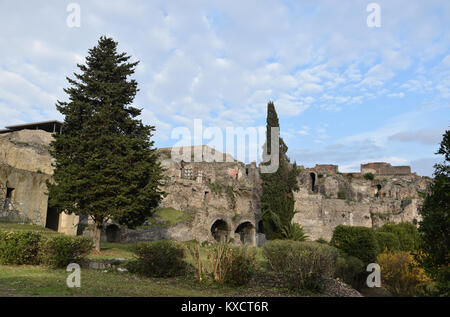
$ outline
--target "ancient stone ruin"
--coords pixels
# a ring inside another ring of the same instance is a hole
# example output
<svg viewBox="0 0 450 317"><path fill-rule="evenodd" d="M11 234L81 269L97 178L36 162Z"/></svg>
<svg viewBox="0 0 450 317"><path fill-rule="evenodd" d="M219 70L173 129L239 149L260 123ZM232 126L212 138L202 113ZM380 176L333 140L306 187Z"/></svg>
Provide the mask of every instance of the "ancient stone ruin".
<svg viewBox="0 0 450 317"><path fill-rule="evenodd" d="M217 160L209 158L200 162L173 160L171 148L159 149L161 164L167 169L164 189L168 194L160 205L160 211L173 213L179 220L173 222L155 217L141 227L131 230L111 222L104 228L103 239L113 242L151 241L161 239L211 241L227 241L231 239L237 244L260 245L265 241L260 208L261 184L259 168L256 163L246 164L235 160L230 156L205 146L196 146L186 150L199 151L204 156L213 154ZM418 210L431 179L412 174L409 166L392 166L388 163L376 162L361 165L360 173L340 173L337 165L317 165L313 168L300 167L299 184L300 190L295 193L295 211L294 221L303 226L310 239L324 238L329 240L335 227L340 224L371 227L377 227L389 221L397 222L406 221L417 223L419 219ZM33 124L0 131L0 221L11 221L37 224L72 235L91 235L91 221L86 217L55 213L47 208L46 181L52 179L52 158L47 151L54 132L59 134L59 124L53 121L45 125ZM374 174L373 179L364 176L368 173Z"/></svg>

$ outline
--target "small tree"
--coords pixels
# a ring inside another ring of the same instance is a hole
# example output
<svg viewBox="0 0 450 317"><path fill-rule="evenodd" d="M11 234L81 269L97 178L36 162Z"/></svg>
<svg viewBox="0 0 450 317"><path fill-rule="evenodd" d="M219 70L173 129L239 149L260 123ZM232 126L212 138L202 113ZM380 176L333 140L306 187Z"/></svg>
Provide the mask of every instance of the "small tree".
<svg viewBox="0 0 450 317"><path fill-rule="evenodd" d="M63 90L69 95L69 102L58 101L56 108L65 116L62 128L62 134L55 135L55 139L51 144L50 152L55 159L54 182L48 184L50 206L58 211L91 216L94 221L94 242L96 250L100 250L101 231L105 223L110 219L132 228L143 223L152 213L161 200L164 194L160 189L163 171L157 160L157 154L152 147L154 143L151 138L154 127L142 124L136 117L140 115L141 109L130 106L138 90L136 81L126 79L133 74L137 62L129 64L127 53L117 53L117 43L110 38L101 37L97 46L89 50L89 54L86 58L86 65L77 65L82 74L74 74L76 79L67 78L71 87Z"/></svg>
<svg viewBox="0 0 450 317"><path fill-rule="evenodd" d="M450 256L450 183L450 130L447 130L444 134L439 150L436 154L444 155L445 161L441 164L435 164L434 181L431 186L430 190L430 194L426 196L423 206L419 212L423 220L419 223L419 230L423 240L422 249L424 252L422 262L426 270L434 276L438 275L440 270L449 270Z"/></svg>

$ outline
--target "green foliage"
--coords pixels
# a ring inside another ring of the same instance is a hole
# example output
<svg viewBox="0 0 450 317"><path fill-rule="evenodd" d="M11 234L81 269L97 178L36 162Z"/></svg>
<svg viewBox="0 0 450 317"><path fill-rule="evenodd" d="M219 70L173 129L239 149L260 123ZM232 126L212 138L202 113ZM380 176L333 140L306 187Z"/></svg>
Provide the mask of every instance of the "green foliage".
<svg viewBox="0 0 450 317"><path fill-rule="evenodd" d="M422 207L419 212L423 219L419 223L419 231L423 241L422 250L425 254L422 263L426 270L434 276L439 275L441 270L448 270L450 263L450 172L450 130L447 130L444 134L437 154L443 155L445 160L442 164L435 164L434 180L430 188L430 193L425 199Z"/></svg>
<svg viewBox="0 0 450 317"><path fill-rule="evenodd" d="M323 244L329 244L329 242L325 239L321 237L320 237L316 240L315 241L315 242Z"/></svg>
<svg viewBox="0 0 450 317"><path fill-rule="evenodd" d="M282 239L286 237L283 234L283 229L290 225L295 214L294 207L295 201L293 197L293 191L298 190L297 177L300 173L295 162L291 167L289 159L286 154L288 149L282 138L279 138L279 159L277 172L271 173L265 173L261 175L263 186L263 193L261 197L261 206L263 222L266 238L270 240L275 239ZM271 127L279 127L279 120L273 102L269 102L267 109L266 140L267 150L267 155L271 155Z"/></svg>
<svg viewBox="0 0 450 317"><path fill-rule="evenodd" d="M387 232L395 234L397 237L399 242L399 246L398 250L405 251L415 251L419 248L421 241L420 236L416 227L413 223L403 222L398 224L392 223L387 223L377 230L377 232Z"/></svg>
<svg viewBox="0 0 450 317"><path fill-rule="evenodd" d="M73 237L61 235L61 236L48 237L41 240L39 254L42 263L54 268L63 268L72 263L82 263L93 248L92 240L86 237Z"/></svg>
<svg viewBox="0 0 450 317"><path fill-rule="evenodd" d="M306 241L308 237L299 223L291 223L283 228L282 231L283 237L288 240L299 241Z"/></svg>
<svg viewBox="0 0 450 317"><path fill-rule="evenodd" d="M314 242L302 242L286 240L273 240L265 243L263 247L263 254L267 259L271 269L276 272L282 273L285 280L292 289L299 290L321 291L323 287L323 277L332 277L334 273L338 253L336 249L327 245Z"/></svg>
<svg viewBox="0 0 450 317"><path fill-rule="evenodd" d="M365 284L366 278L368 273L366 271L366 267L363 262L359 259L355 257L343 254L338 257L334 277L339 278L346 283L356 289L361 289Z"/></svg>
<svg viewBox="0 0 450 317"><path fill-rule="evenodd" d="M23 231L18 231L4 232L0 231L0 264L12 264L16 265L29 264L39 264L39 243L42 237L38 233Z"/></svg>
<svg viewBox="0 0 450 317"><path fill-rule="evenodd" d="M399 251L397 252L390 252L379 254L377 257L377 262L380 266L381 271L382 285L387 288L392 295L397 296L414 296L421 293L424 286L430 282L429 278L415 260L409 252Z"/></svg>
<svg viewBox="0 0 450 317"><path fill-rule="evenodd" d="M372 173L366 173L362 176L367 180L373 180L374 178L374 174Z"/></svg>
<svg viewBox="0 0 450 317"><path fill-rule="evenodd" d="M80 215L91 215L95 221L95 239L97 251L100 247L100 231L106 219L114 219L117 223L133 228L143 223L162 199L163 194L161 190L163 170L157 160L158 155L153 146L155 142L150 139L155 130L154 126L144 125L141 120L136 118L141 114L141 109L131 106L137 91L137 81L128 79L133 73L138 62L129 63L130 56L117 52L117 43L110 38L101 37L97 46L89 50L89 54L86 58L86 64L78 65L81 73L75 75L75 79L68 78L70 87L64 90L68 94L69 102L58 101L56 108L64 117L61 134L55 134L55 139L51 144L50 154L55 158L54 182L47 184L49 192L49 205L59 212L66 211Z"/></svg>
<svg viewBox="0 0 450 317"><path fill-rule="evenodd" d="M344 190L339 190L337 194L338 199L342 199L343 200L347 199L347 192Z"/></svg>
<svg viewBox="0 0 450 317"><path fill-rule="evenodd" d="M248 284L248 283L254 274L255 270L255 251L244 247L234 247L232 253L232 257L231 266L226 275L225 279L225 283L235 286L240 286Z"/></svg>
<svg viewBox="0 0 450 317"><path fill-rule="evenodd" d="M382 253L386 251L396 251L400 250L400 244L399 239L397 235L391 232L386 232L378 231L374 233L377 240L378 246L378 253Z"/></svg>
<svg viewBox="0 0 450 317"><path fill-rule="evenodd" d="M446 266L448 267L443 267L439 269L436 275L436 291L435 296L450 297L450 266Z"/></svg>
<svg viewBox="0 0 450 317"><path fill-rule="evenodd" d="M136 273L151 277L171 277L184 274L186 270L186 263L184 260L184 248L173 241L167 240L161 240L163 241L145 242L138 243L132 247L132 250L135 254L136 261L129 262L128 268L130 271Z"/></svg>
<svg viewBox="0 0 450 317"><path fill-rule="evenodd" d="M378 251L378 246L374 231L370 228L358 226L352 226L338 225L333 232L333 236L330 242L331 245L336 247L351 256L355 256L361 260L366 264L375 262Z"/></svg>

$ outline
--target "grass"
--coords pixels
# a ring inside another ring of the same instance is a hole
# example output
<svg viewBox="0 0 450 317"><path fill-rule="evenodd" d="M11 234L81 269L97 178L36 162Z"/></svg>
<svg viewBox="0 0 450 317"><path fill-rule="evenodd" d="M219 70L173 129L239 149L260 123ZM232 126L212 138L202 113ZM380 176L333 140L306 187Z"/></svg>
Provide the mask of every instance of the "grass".
<svg viewBox="0 0 450 317"><path fill-rule="evenodd" d="M148 218L148 221L152 224L148 225L140 226L137 228L150 228L156 225L167 227L171 227L176 225L180 223L186 223L192 220L192 215L185 211L177 210L173 208L162 208L157 210L156 210L152 217Z"/></svg>
<svg viewBox="0 0 450 317"><path fill-rule="evenodd" d="M57 235L62 234L53 230L43 227L35 225L29 224L24 224L8 222L0 222L0 231L30 231L38 233L45 235Z"/></svg>
<svg viewBox="0 0 450 317"><path fill-rule="evenodd" d="M246 296L299 296L299 293L293 293L285 289L263 288L257 285L241 287L233 287L219 284L208 281L200 284L196 281L194 272L185 276L173 278L147 278L128 273L121 273L113 269L106 270L108 271L81 269L81 288L69 288L66 284L66 279L70 273L62 269L53 269L42 266L25 265L21 266L9 265L0 265L0 296L124 296L178 296L189 297L216 296L235 297ZM101 252L94 251L87 257L92 260L101 260L115 258L122 258L129 259L133 258L132 244L103 242L101 246ZM0 230L8 231L13 230L23 231L27 230L49 235L60 234L49 229L33 225L10 223L0 223ZM268 261L263 257L261 248L248 247L256 252L256 271L264 271ZM201 252L202 261L207 265L206 249L202 247ZM185 260L190 264L195 264L187 251ZM185 245L190 242L180 242Z"/></svg>
<svg viewBox="0 0 450 317"><path fill-rule="evenodd" d="M92 251L88 258L92 260L96 260L116 258L120 258L129 259L133 258L133 254L131 250L133 243L117 243L101 242L101 249L100 253L95 251L96 250Z"/></svg>
<svg viewBox="0 0 450 317"><path fill-rule="evenodd" d="M62 269L55 270L40 266L1 266L0 275L0 296L86 296L90 297L107 296L140 296L165 297L169 296L198 297L212 297L223 296L227 297L252 296L292 296L296 294L281 290L263 289L256 287L242 287L238 288L210 283L199 284L192 277L162 278L146 278L127 273L121 273L114 271L104 272L100 270L81 269L81 288L70 288L65 284L69 273Z"/></svg>

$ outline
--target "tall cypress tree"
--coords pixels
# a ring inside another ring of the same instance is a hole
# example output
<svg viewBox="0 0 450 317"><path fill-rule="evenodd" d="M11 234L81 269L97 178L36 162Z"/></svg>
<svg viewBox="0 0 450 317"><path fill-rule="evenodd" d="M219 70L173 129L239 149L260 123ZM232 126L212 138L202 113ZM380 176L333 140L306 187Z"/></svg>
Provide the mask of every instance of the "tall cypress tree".
<svg viewBox="0 0 450 317"><path fill-rule="evenodd" d="M298 190L297 177L299 173L295 162L292 166L286 153L288 148L281 137L279 139L279 163L277 171L273 173L263 173L261 177L263 182L263 193L261 197L261 206L264 231L268 239L275 239L292 238L293 231L292 220L295 214L294 206L295 202L292 192ZM275 109L274 103L270 101L267 107L266 136L266 140L267 154L272 154L271 143L271 127L280 127L278 116ZM298 234L300 226L295 226Z"/></svg>
<svg viewBox="0 0 450 317"><path fill-rule="evenodd" d="M55 158L54 183L48 183L49 205L58 211L90 216L94 221L94 242L96 250L100 250L101 229L109 219L132 228L143 223L147 217L151 215L162 199L164 194L160 189L164 171L157 160L158 156L153 147L154 143L151 139L154 126L145 125L136 117L141 114L141 110L131 105L138 90L136 81L128 79L139 62L129 63L130 56L117 52L117 43L110 38L101 37L95 47L89 50L85 65L77 65L82 73L74 74L75 79L66 78L71 86L64 90L69 96L69 102L57 101L57 110L64 115L62 134L55 135L55 139L51 144L51 154Z"/></svg>

